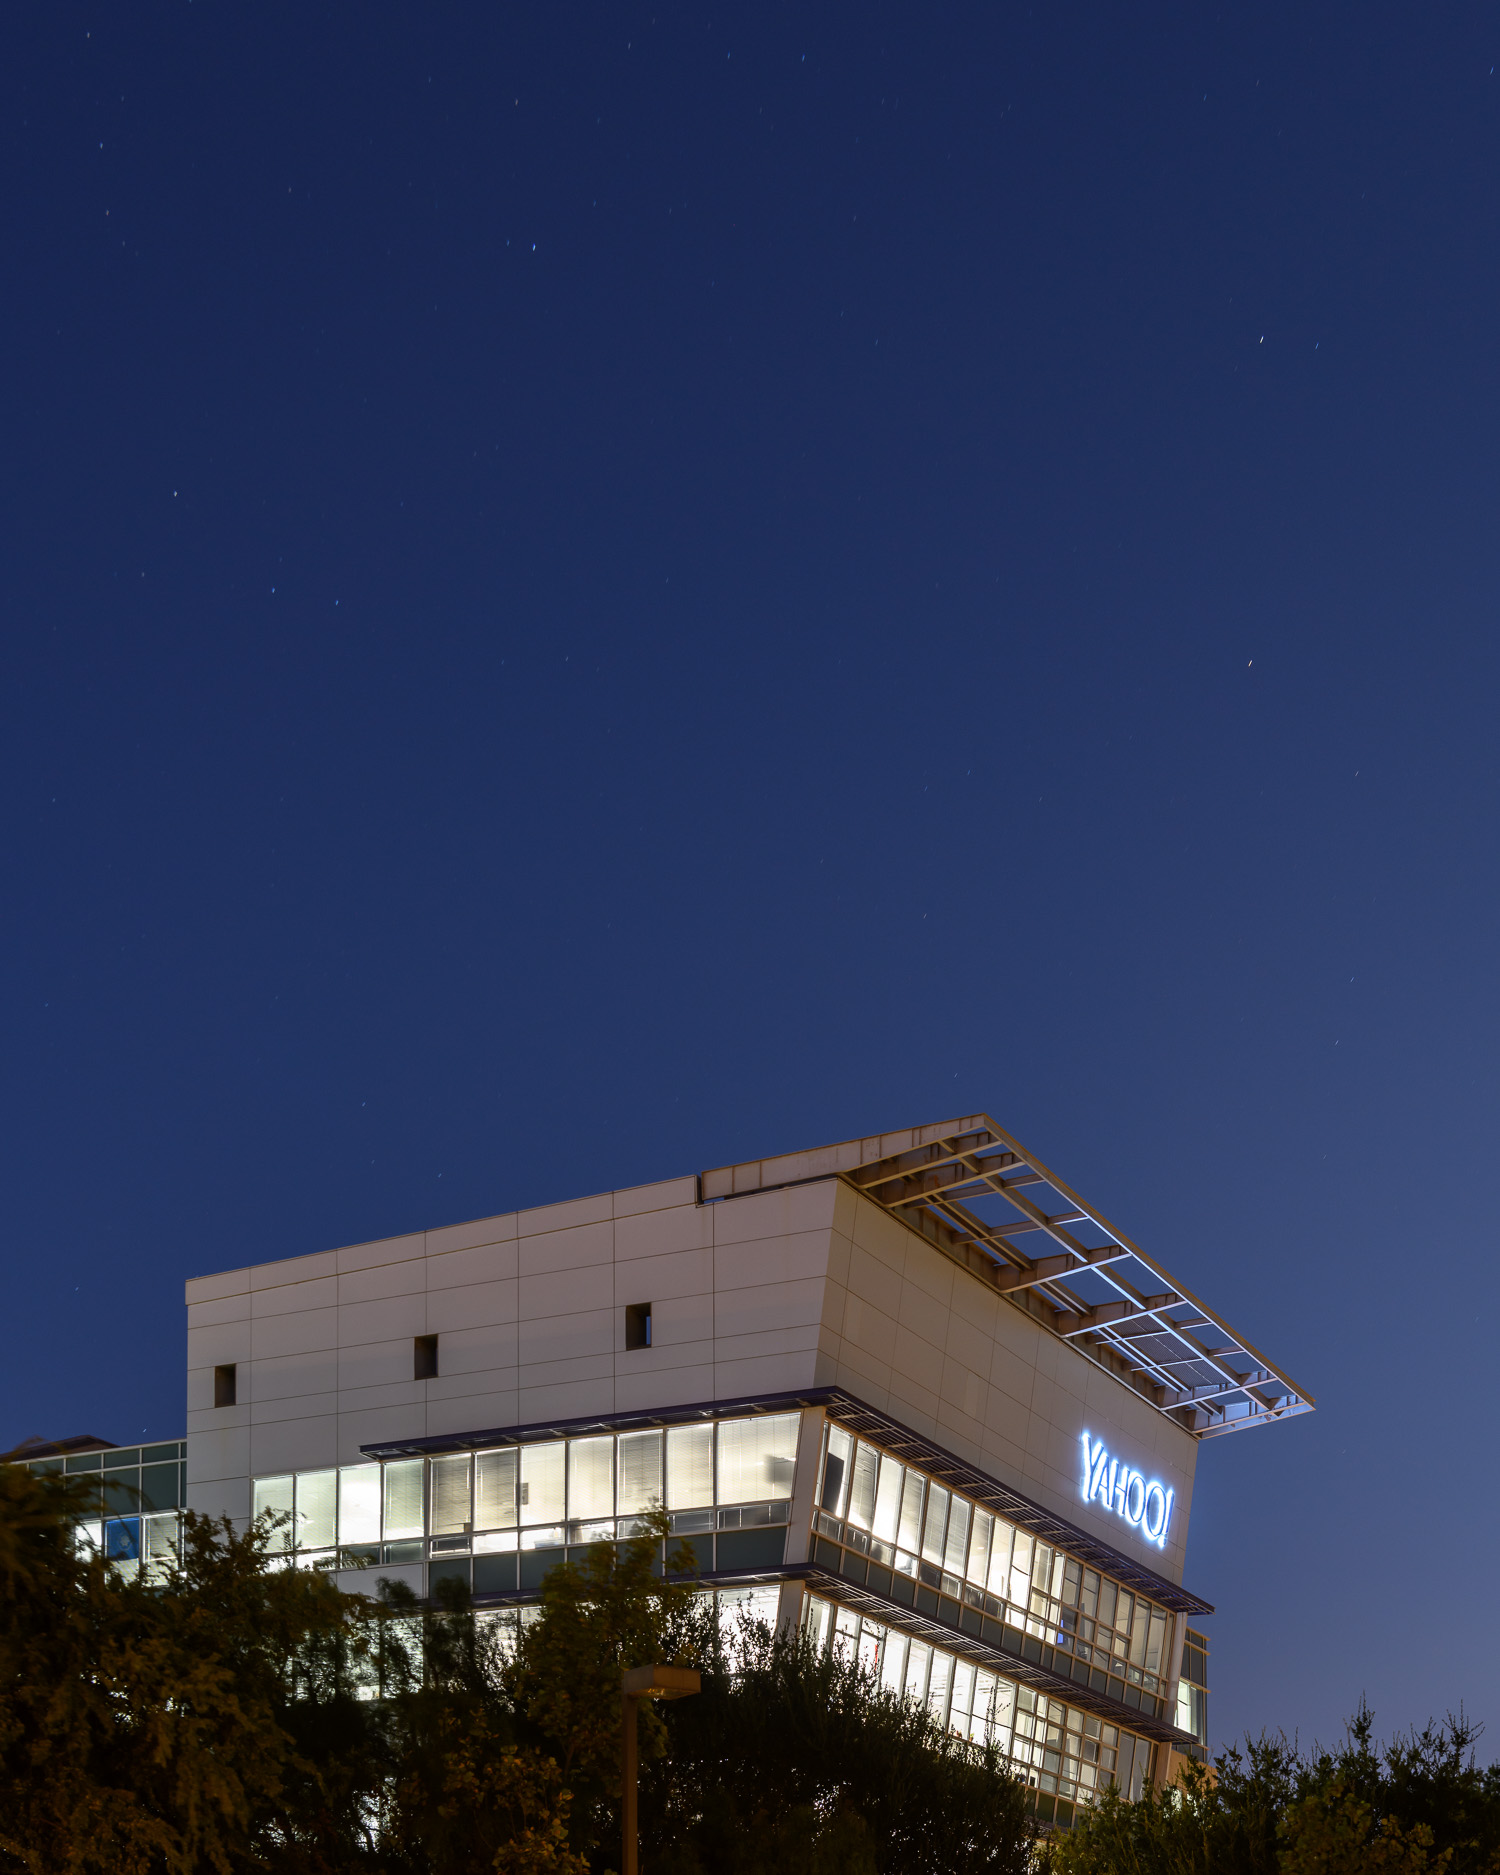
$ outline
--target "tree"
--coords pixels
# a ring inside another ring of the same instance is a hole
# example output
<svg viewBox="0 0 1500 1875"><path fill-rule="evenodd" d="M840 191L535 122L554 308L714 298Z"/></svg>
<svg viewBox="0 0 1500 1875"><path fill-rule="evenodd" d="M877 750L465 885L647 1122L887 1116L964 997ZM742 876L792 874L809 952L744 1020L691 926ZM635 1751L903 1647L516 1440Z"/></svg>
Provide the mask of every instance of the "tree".
<svg viewBox="0 0 1500 1875"><path fill-rule="evenodd" d="M1500 1770L1477 1768L1473 1752L1479 1730L1461 1715L1376 1747L1371 1714L1362 1704L1338 1748L1302 1752L1283 1735L1251 1741L1216 1758L1214 1779L1198 1766L1186 1766L1181 1785L1128 1804L1113 1791L1048 1848L1055 1875L1367 1875L1500 1875Z"/></svg>
<svg viewBox="0 0 1500 1875"><path fill-rule="evenodd" d="M1433 1830L1421 1822L1406 1829L1391 1815L1377 1819L1371 1804L1357 1794L1348 1783L1339 1778L1326 1788L1310 1793L1293 1806L1282 1823L1283 1850L1280 1862L1282 1875L1445 1875L1454 1857L1452 1847L1433 1853Z"/></svg>
<svg viewBox="0 0 1500 1875"><path fill-rule="evenodd" d="M1461 1713L1398 1737L1381 1749L1372 1743L1373 1717L1363 1701L1337 1750L1316 1749L1303 1766L1298 1797L1281 1821L1282 1867L1286 1875L1343 1875L1343 1870L1392 1870L1408 1875L1489 1875L1500 1869L1500 1768L1476 1766L1474 1749L1481 1730Z"/></svg>
<svg viewBox="0 0 1500 1875"><path fill-rule="evenodd" d="M356 1784L369 1755L362 1725L339 1723L341 1710L354 1719L349 1602L325 1576L267 1569L263 1532L244 1537L189 1516L183 1561L158 1582L130 1581L76 1543L71 1519L82 1504L71 1481L5 1464L0 1472L0 1866L54 1875L108 1868L115 1875L184 1875L264 1867L270 1855L286 1870L333 1868L358 1836Z"/></svg>
<svg viewBox="0 0 1500 1875"><path fill-rule="evenodd" d="M760 1871L797 1871L797 1875L871 1875L896 1870L916 1875L1018 1875L1028 1867L1033 1831L1027 1812L1028 1794L999 1756L943 1733L924 1706L881 1687L867 1668L838 1652L820 1652L804 1634L776 1634L762 1623L711 1624L702 1643L703 1692L666 1710L671 1750L652 1769L643 1792L643 1859L663 1875L759 1875Z"/></svg>
<svg viewBox="0 0 1500 1875"><path fill-rule="evenodd" d="M587 1875L588 1861L568 1846L571 1793L563 1787L556 1761L515 1745L506 1722L487 1710L464 1712L451 1708L434 1713L419 1750L401 1769L382 1834L384 1868L440 1871L445 1875Z"/></svg>
<svg viewBox="0 0 1500 1875"><path fill-rule="evenodd" d="M589 1851L614 1838L618 1828L622 1741L621 1676L626 1668L654 1664L692 1666L700 1660L706 1617L690 1577L696 1566L691 1546L673 1543L664 1558L671 1580L661 1576L664 1548L670 1543L670 1518L660 1509L641 1520L640 1534L624 1542L592 1545L583 1564L569 1563L550 1571L542 1586L540 1612L521 1629L513 1654L501 1669L501 1681L532 1745L554 1756L562 1780L572 1794L572 1835L575 1846ZM642 1765L664 1753L668 1735L653 1702L643 1700L638 1722Z"/></svg>

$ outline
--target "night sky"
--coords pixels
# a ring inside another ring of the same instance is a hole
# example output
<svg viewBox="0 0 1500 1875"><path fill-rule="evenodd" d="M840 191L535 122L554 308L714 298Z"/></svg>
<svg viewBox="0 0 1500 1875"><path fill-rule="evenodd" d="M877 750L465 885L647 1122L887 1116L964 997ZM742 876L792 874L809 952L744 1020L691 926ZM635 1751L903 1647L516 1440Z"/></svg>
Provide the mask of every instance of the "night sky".
<svg viewBox="0 0 1500 1875"><path fill-rule="evenodd" d="M5 1360L0 1440L90 1431L123 1443L183 1429L184 1277L975 1111L989 1111L1319 1399L1315 1417L1202 1448L1186 1580L1213 1603L1213 1742L1271 1725L1331 1739L1364 1693L1383 1733L1463 1704L1500 1734L1495 1405L1496 952L1500 28L1480 6L464 7L176 5L13 9L0 56L0 509Z"/></svg>

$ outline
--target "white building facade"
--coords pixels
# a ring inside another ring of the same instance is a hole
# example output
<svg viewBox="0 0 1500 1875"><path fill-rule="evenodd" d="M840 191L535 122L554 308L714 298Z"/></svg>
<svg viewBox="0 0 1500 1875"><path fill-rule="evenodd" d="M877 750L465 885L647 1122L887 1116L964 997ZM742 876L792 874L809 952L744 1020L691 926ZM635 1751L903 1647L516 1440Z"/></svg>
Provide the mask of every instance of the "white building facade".
<svg viewBox="0 0 1500 1875"><path fill-rule="evenodd" d="M479 1606L523 1606L556 1563L598 1541L625 1539L658 1503L693 1547L704 1586L861 1655L886 1683L914 1692L957 1732L998 1742L1033 1787L1041 1817L1062 1824L1111 1779L1133 1791L1203 1744L1201 1665L1206 1644L1186 1624L1210 1609L1182 1584L1196 1457L1203 1440L1309 1410L1312 1400L983 1115L188 1281L187 1505L239 1523L278 1510L296 1562L335 1568L351 1588L397 1577L425 1597L445 1578L462 1580Z"/></svg>

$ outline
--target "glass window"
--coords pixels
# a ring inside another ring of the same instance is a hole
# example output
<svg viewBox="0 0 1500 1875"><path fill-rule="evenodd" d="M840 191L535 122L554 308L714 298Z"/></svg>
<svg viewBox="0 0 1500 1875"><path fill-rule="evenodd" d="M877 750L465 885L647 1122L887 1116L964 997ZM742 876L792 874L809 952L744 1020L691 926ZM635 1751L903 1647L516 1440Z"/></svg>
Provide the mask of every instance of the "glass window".
<svg viewBox="0 0 1500 1875"><path fill-rule="evenodd" d="M126 1515L140 1510L140 1474L138 1468L124 1469L114 1468L103 1471L104 1512Z"/></svg>
<svg viewBox="0 0 1500 1875"><path fill-rule="evenodd" d="M966 1573L969 1580L982 1587L987 1580L995 1520L990 1513L976 1509Z"/></svg>
<svg viewBox="0 0 1500 1875"><path fill-rule="evenodd" d="M838 1426L830 1426L828 1430L822 1486L819 1502L822 1510L838 1519L843 1517L853 1444L852 1436Z"/></svg>
<svg viewBox="0 0 1500 1875"><path fill-rule="evenodd" d="M381 1466L377 1464L346 1464L339 1474L339 1543L379 1543L381 1539ZM318 1523L317 1538L311 1538L304 1528L298 1528L298 1541L303 1549L323 1549L335 1539L331 1524ZM302 1512L302 1481L308 1474L299 1471L296 1480L296 1508Z"/></svg>
<svg viewBox="0 0 1500 1875"><path fill-rule="evenodd" d="M144 1467L141 1474L142 1507L148 1511L164 1511L177 1508L180 1501L179 1485L181 1468L174 1458L173 1462Z"/></svg>
<svg viewBox="0 0 1500 1875"><path fill-rule="evenodd" d="M977 1671L972 1708L976 1726L971 1731L971 1737L984 1738L991 1721L996 1687L995 1676L981 1669Z"/></svg>
<svg viewBox="0 0 1500 1875"><path fill-rule="evenodd" d="M847 1518L855 1527L866 1531L870 1529L874 1512L879 1455L874 1448L861 1441L856 1451Z"/></svg>
<svg viewBox="0 0 1500 1875"><path fill-rule="evenodd" d="M142 1553L147 1575L160 1580L168 1571L177 1554L178 1518L175 1511L164 1515L150 1516L143 1519Z"/></svg>
<svg viewBox="0 0 1500 1875"><path fill-rule="evenodd" d="M105 1554L112 1562L138 1561L140 1551L140 1530L141 1520L137 1518L111 1518L104 1523L104 1540Z"/></svg>
<svg viewBox="0 0 1500 1875"><path fill-rule="evenodd" d="M893 1692L900 1693L903 1689L907 1639L901 1631L893 1629L889 1631L882 1659L880 1676L882 1685Z"/></svg>
<svg viewBox="0 0 1500 1875"><path fill-rule="evenodd" d="M833 1605L825 1600L810 1596L807 1609L806 1627L813 1644L821 1650L827 1646L833 1613Z"/></svg>
<svg viewBox="0 0 1500 1875"><path fill-rule="evenodd" d="M872 1528L874 1534L886 1542L894 1542L897 1536L904 1469L898 1460L882 1455Z"/></svg>
<svg viewBox="0 0 1500 1875"><path fill-rule="evenodd" d="M1008 1599L1020 1607L1026 1607L1029 1598L1033 1540L1028 1533L1017 1530L1011 1555Z"/></svg>
<svg viewBox="0 0 1500 1875"><path fill-rule="evenodd" d="M569 1477L568 1486L570 1519L586 1521L612 1518L614 1513L614 1439L611 1434L568 1441Z"/></svg>
<svg viewBox="0 0 1500 1875"><path fill-rule="evenodd" d="M713 1505L713 1426L705 1423L669 1428L666 1435L667 1504L669 1511Z"/></svg>
<svg viewBox="0 0 1500 1875"><path fill-rule="evenodd" d="M944 1567L949 1573L960 1577L964 1574L968 1545L971 1505L967 1499L955 1495L951 1505L944 1555Z"/></svg>
<svg viewBox="0 0 1500 1875"><path fill-rule="evenodd" d="M927 1697L929 1708L940 1725L946 1723L951 1670L954 1664L954 1657L942 1649L933 1649Z"/></svg>
<svg viewBox="0 0 1500 1875"><path fill-rule="evenodd" d="M470 1490L470 1460L467 1454L436 1457L431 1464L431 1533L435 1535L459 1534L469 1529L471 1521Z"/></svg>
<svg viewBox="0 0 1500 1875"><path fill-rule="evenodd" d="M294 1508L294 1480L291 1474L276 1477L256 1479L253 1486L252 1513L256 1519L264 1515L281 1515L284 1519L282 1527L269 1535L269 1550L273 1553L291 1549L294 1539L294 1525L291 1518Z"/></svg>
<svg viewBox="0 0 1500 1875"><path fill-rule="evenodd" d="M1003 1599L1008 1597L1012 1542L1014 1534L1014 1528L1002 1519L996 1518L991 1553L990 1567L986 1585L991 1593Z"/></svg>
<svg viewBox="0 0 1500 1875"><path fill-rule="evenodd" d="M301 1472L296 1475L296 1543L299 1548L325 1548L335 1543L338 1499L338 1473L330 1470ZM374 1493L378 1494L379 1468L375 1466L360 1467ZM378 1495L374 1499L378 1519ZM375 1534L378 1539L378 1522Z"/></svg>
<svg viewBox="0 0 1500 1875"><path fill-rule="evenodd" d="M941 1563L949 1500L949 1491L935 1483L929 1483L928 1506L921 1553L925 1560L935 1564Z"/></svg>
<svg viewBox="0 0 1500 1875"><path fill-rule="evenodd" d="M915 1552L919 1542L925 1497L926 1481L920 1473L908 1467L905 1476L897 1541L906 1549Z"/></svg>
<svg viewBox="0 0 1500 1875"><path fill-rule="evenodd" d="M565 1517L565 1443L558 1441L522 1446L520 1456L520 1520L522 1525L560 1525Z"/></svg>
<svg viewBox="0 0 1500 1875"><path fill-rule="evenodd" d="M834 1612L833 1643L835 1651L847 1657L853 1654L857 1642L860 1620L856 1612L835 1604Z"/></svg>
<svg viewBox="0 0 1500 1875"><path fill-rule="evenodd" d="M912 1639L909 1643L906 1672L905 1691L908 1696L920 1700L925 1698L928 1666L932 1650L925 1644Z"/></svg>
<svg viewBox="0 0 1500 1875"><path fill-rule="evenodd" d="M515 1447L478 1454L475 1464L475 1529L510 1529L516 1525L518 1454Z"/></svg>
<svg viewBox="0 0 1500 1875"><path fill-rule="evenodd" d="M424 1465L421 1459L395 1461L384 1466L384 1539L388 1541L419 1538L424 1534Z"/></svg>
<svg viewBox="0 0 1500 1875"><path fill-rule="evenodd" d="M662 1436L659 1431L621 1434L618 1443L618 1510L621 1515L639 1515L663 1499L662 1465Z"/></svg>
<svg viewBox="0 0 1500 1875"><path fill-rule="evenodd" d="M718 1503L729 1504L769 1499L784 1500L791 1496L800 1415L793 1413L718 1422Z"/></svg>
<svg viewBox="0 0 1500 1875"><path fill-rule="evenodd" d="M1163 1662L1166 1628L1166 1617L1163 1611L1153 1607L1150 1612L1149 1635L1143 1664L1147 1672L1159 1674L1165 1671Z"/></svg>

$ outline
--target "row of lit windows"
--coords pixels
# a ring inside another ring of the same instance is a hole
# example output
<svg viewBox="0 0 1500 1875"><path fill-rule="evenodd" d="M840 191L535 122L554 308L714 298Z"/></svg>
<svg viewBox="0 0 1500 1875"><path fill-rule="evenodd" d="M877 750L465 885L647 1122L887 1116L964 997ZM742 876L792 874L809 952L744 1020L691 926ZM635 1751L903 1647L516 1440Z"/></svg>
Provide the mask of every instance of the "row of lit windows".
<svg viewBox="0 0 1500 1875"><path fill-rule="evenodd" d="M98 1485L72 1519L74 1540L83 1553L102 1555L124 1579L162 1580L179 1557L180 1507L185 1499L185 1441L174 1441L134 1448L107 1447L100 1450L19 1461L34 1473L67 1475L72 1485Z"/></svg>
<svg viewBox="0 0 1500 1875"><path fill-rule="evenodd" d="M143 1572L146 1580L162 1580L179 1554L180 1515L175 1511L163 1514L78 1521L74 1526L74 1539L86 1552L102 1554L126 1580Z"/></svg>
<svg viewBox="0 0 1500 1875"><path fill-rule="evenodd" d="M1150 1776L1152 1748L1148 1741L1064 1702L1058 1701L821 1597L809 1595L803 1620L818 1645L838 1647L856 1658L885 1688L926 1703L939 1724L963 1738L990 1744L1010 1759L1014 1770L1046 1799L1046 1813L1065 1823L1073 1812L1053 1807L1089 1801L1112 1782L1134 1800Z"/></svg>
<svg viewBox="0 0 1500 1875"><path fill-rule="evenodd" d="M1177 1695L1176 1723L1179 1729L1188 1732L1196 1739L1201 1752L1206 1748L1208 1727L1208 1667L1209 1645L1206 1637L1193 1629L1186 1629Z"/></svg>
<svg viewBox="0 0 1500 1875"><path fill-rule="evenodd" d="M845 1527L826 1531L838 1541L850 1542L879 1562L957 1600L964 1598L963 1583L1001 1604L990 1612L1051 1643L1092 1650L1093 1659L1120 1675L1128 1669L1152 1691L1167 1665L1169 1621L1166 1611L894 1457L838 1426L828 1426L818 1498L821 1516Z"/></svg>
<svg viewBox="0 0 1500 1875"><path fill-rule="evenodd" d="M665 1505L682 1533L728 1526L716 1506L763 1506L762 1521L784 1521L795 1470L799 1415L795 1413L720 1420L646 1431L596 1435L467 1453L285 1474L253 1480L253 1514L284 1517L273 1546L317 1551L442 1538L444 1548L531 1549L607 1538L655 1505Z"/></svg>

